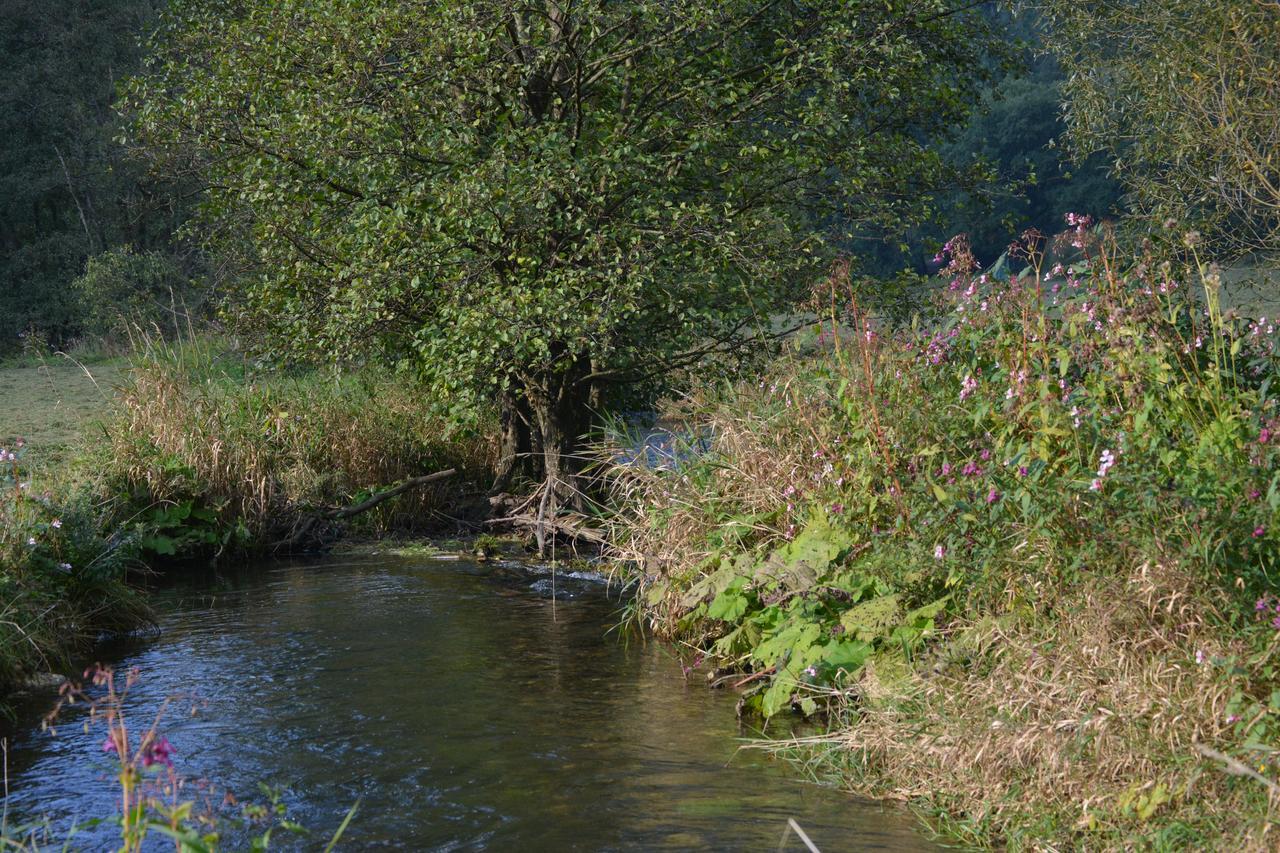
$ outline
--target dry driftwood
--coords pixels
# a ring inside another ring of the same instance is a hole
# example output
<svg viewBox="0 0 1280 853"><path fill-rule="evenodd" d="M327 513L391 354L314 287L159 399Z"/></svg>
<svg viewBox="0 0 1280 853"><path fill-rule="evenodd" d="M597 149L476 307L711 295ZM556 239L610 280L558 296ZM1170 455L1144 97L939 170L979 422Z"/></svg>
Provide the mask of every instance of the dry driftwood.
<svg viewBox="0 0 1280 853"><path fill-rule="evenodd" d="M456 474L456 469L450 469L409 479L397 485L373 495L361 502L347 507L329 508L308 515L299 522L289 537L274 544L272 550L279 551L291 550L302 544L320 522L335 521L350 518L372 509L386 501L398 496L409 490L452 477Z"/></svg>

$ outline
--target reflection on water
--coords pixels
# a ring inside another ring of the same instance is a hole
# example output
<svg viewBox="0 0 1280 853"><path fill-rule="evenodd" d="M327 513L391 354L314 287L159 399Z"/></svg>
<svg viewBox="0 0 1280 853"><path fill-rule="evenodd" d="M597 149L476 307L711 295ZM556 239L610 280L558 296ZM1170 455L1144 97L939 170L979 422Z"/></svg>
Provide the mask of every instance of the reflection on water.
<svg viewBox="0 0 1280 853"><path fill-rule="evenodd" d="M795 781L783 765L737 749L733 695L708 691L698 678L686 684L679 666L661 646L607 634L617 608L597 585L562 578L556 605L525 577L469 563L378 557L272 567L238 577L171 590L161 596L161 638L119 653L116 666L138 666L144 676L129 698L135 720L147 719L168 695L196 694L202 702L199 714L174 713L165 725L183 775L210 779L236 795L254 797L259 780L284 787L291 816L327 838L357 798L362 804L343 847L452 850L776 849L792 816L823 850L924 849L908 815ZM10 818L49 813L60 824L113 812L113 793L100 747L102 732L64 723L55 738L31 726L18 733L10 758ZM79 836L86 848L110 847L110 834ZM21 710L30 724L44 708L35 703ZM792 835L788 849L803 849Z"/></svg>

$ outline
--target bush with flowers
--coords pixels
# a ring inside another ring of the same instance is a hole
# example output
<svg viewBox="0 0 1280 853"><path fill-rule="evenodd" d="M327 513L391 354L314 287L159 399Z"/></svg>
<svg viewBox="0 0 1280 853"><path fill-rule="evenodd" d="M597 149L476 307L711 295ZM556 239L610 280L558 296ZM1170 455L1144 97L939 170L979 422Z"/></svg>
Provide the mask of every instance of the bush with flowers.
<svg viewBox="0 0 1280 853"><path fill-rule="evenodd" d="M1232 843L1265 848L1276 831L1272 801L1280 789L1280 677L1273 659L1280 646L1280 413L1275 320L1224 311L1219 271L1198 259L1192 234L1181 262L1122 257L1107 229L1074 214L1054 245L1030 232L1010 248L1014 276L981 272L962 237L949 242L940 257L945 277L930 311L895 327L873 317L841 268L817 297L815 333L760 381L704 391L669 412L713 448L660 468L616 464L610 472L620 509L614 538L640 584L636 614L745 690L744 706L770 716L789 708L828 717L832 733L791 747L856 791L913 800L952 832L979 843L1109 846Z"/></svg>

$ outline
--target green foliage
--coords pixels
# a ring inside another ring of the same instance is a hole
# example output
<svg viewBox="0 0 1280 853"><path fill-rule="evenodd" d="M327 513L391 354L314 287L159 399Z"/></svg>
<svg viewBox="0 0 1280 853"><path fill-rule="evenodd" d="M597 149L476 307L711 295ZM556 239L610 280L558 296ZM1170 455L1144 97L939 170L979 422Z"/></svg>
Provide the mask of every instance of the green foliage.
<svg viewBox="0 0 1280 853"><path fill-rule="evenodd" d="M1055 58L1046 54L1043 23L1033 11L1022 7L1016 17L994 4L983 8L991 23L992 34L1012 47L1001 63L991 65L992 81L983 90L975 110L953 140L940 144L939 153L970 178L933 200L933 217L906 233L896 230L854 242L850 250L869 257L867 266L876 279L872 290L883 293L876 307L909 315L921 306L909 302L886 280L906 268L922 274L937 268L933 258L939 246L954 233L967 233L975 255L985 263L994 263L1020 233L1032 228L1048 235L1062 229L1062 211L1078 211L1099 217L1120 214L1122 186L1107 173L1112 162L1102 155L1073 158L1071 149L1059 142L1066 130L1061 108L1066 77Z"/></svg>
<svg viewBox="0 0 1280 853"><path fill-rule="evenodd" d="M712 436L710 451L658 469L614 464L622 516L616 536L621 552L644 557L637 605L651 624L720 667L746 669L747 705L769 716L795 706L808 715L829 706L846 726L823 751L847 783L869 793L923 796L923 806L966 817L978 839L1074 846L1141 846L1167 836L1213 847L1244 810L1251 839L1271 831L1263 786L1225 781L1175 744L1204 743L1273 782L1280 771L1276 725L1280 508L1280 361L1275 321L1223 311L1218 269L1122 258L1110 233L1074 216L1062 246L1084 256L1073 269L1047 269L1040 240L1011 253L1015 276L981 274L963 239L949 242L947 278L929 311L895 328L863 314L837 278L813 350L780 360L762 381L711 388L680 411L693 435Z"/></svg>
<svg viewBox="0 0 1280 853"><path fill-rule="evenodd" d="M769 717L797 702L808 714L817 709L814 697L821 685L845 685L877 651L893 655L909 654L934 628L933 620L944 607L946 598L908 612L883 581L852 567L852 557L858 550L853 532L818 509L795 538L760 556L754 552L734 553L719 558L719 567L682 593L683 606L692 610L684 617L687 625L704 618L726 624L728 630L709 648L714 657L771 673L771 678L751 693L749 705ZM658 586L649 592L661 596L665 591Z"/></svg>
<svg viewBox="0 0 1280 853"><path fill-rule="evenodd" d="M437 399L465 407L494 398L528 401L544 453L572 448L591 402L669 379L663 368L690 366L711 355L738 356L767 342L773 313L794 303L831 254L827 222L844 230L907 225L923 213L920 199L952 173L928 142L968 110L987 46L980 18L942 3L870 2L585 2L571 7L514 0L420 6L389 0L358 4L328 0L291 0L282 3L180 2L165 22L157 54L128 96L138 142L163 170L200 169L211 187L205 209L212 237L259 272L242 291L244 318L273 332L272 345L322 356L375 352L426 376Z"/></svg>
<svg viewBox="0 0 1280 853"><path fill-rule="evenodd" d="M177 337L187 330L184 320L190 321L192 300L198 298L195 288L184 275L180 265L171 254L159 252L137 252L127 245L104 252L89 259L83 273L71 283L72 288L78 298L85 331L99 338L118 340L127 336L134 327L170 338Z"/></svg>
<svg viewBox="0 0 1280 853"><path fill-rule="evenodd" d="M1046 47L1059 58L1068 76L1065 92L1070 139L1080 154L1102 151L1115 159L1115 171L1130 191L1132 208L1151 226L1173 218L1180 232L1196 227L1223 252L1280 251L1280 164L1275 155L1276 129L1280 124L1280 8L1265 0L1223 0L1207 4L1196 0L1143 0L1120 4L1093 4L1054 0L1034 0L1024 4L1038 11L1050 25Z"/></svg>
<svg viewBox="0 0 1280 853"><path fill-rule="evenodd" d="M952 158L981 158L991 164L999 178L997 186L975 198L952 198L939 218L951 229L945 234L938 233L937 245L954 233L968 233L976 257L993 264L1023 230L1034 228L1048 235L1062 229L1061 211L1077 211L1098 217L1118 213L1121 185L1107 175L1108 162L1099 155L1074 165L1058 142L1065 130L1061 117L1063 75L1052 62L1041 61L1027 74L1011 74L992 89L983 110L944 151Z"/></svg>

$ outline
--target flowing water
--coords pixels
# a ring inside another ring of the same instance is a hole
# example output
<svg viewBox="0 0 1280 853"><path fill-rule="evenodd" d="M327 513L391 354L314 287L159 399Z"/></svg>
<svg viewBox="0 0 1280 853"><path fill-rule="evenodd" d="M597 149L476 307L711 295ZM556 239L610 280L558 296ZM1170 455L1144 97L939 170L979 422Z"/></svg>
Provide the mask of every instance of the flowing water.
<svg viewBox="0 0 1280 853"><path fill-rule="evenodd" d="M188 778L210 780L219 790L254 798L259 781L281 787L291 817L314 830L311 841L288 841L298 849L318 849L357 799L361 805L340 849L400 848L415 850L804 850L794 835L779 849L789 817L797 821L822 851L927 849L909 815L797 780L793 769L753 751L741 751L732 693L709 690L698 673L687 680L668 648L609 632L620 607L600 583L560 576L553 602L547 580L510 567L418 557L373 555L266 567L169 589L158 596L159 637L109 651L116 669L137 666L142 674L126 702L133 721L146 721L172 696L162 728L176 748L175 765ZM116 810L109 763L101 750L104 732L71 715L50 735L34 724L53 701L47 694L19 706L23 724L10 740L8 822L48 814L59 828ZM75 837L82 849L108 849L112 834L104 826Z"/></svg>

